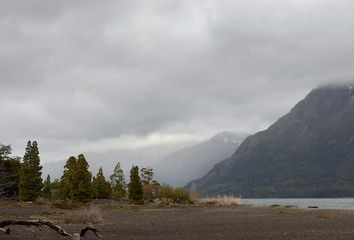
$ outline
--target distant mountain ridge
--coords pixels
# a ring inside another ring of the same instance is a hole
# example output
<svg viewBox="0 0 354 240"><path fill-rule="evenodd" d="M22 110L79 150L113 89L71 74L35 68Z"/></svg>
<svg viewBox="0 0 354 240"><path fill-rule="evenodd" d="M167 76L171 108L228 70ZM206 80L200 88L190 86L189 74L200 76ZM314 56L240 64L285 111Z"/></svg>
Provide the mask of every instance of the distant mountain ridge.
<svg viewBox="0 0 354 240"><path fill-rule="evenodd" d="M267 129L247 138L232 156L218 164L203 177L191 182L187 186L195 185L200 192L206 195L231 194L257 198L272 197L354 197L354 90L351 85L319 87L313 90L288 113L277 121Z"/></svg>
<svg viewBox="0 0 354 240"><path fill-rule="evenodd" d="M132 165L137 165L141 167L149 166L153 168L157 180L162 183L175 186L182 186L194 179L205 175L212 167L215 164L230 156L246 137L246 135L229 132L221 132L209 139L198 143L194 142L190 142L166 145L158 145L133 149L122 149L103 152L88 152L84 154L92 172L96 174L99 168L102 167L107 178L111 174L118 161L119 161L128 181L129 179L129 172ZM63 172L66 159L60 161L52 162L44 164L42 177L46 177L48 173L52 179L59 178Z"/></svg>
<svg viewBox="0 0 354 240"><path fill-rule="evenodd" d="M232 132L220 132L209 139L198 144L180 149L168 155L156 163L154 167L156 171L158 181L176 186L183 186L193 179L204 175L217 163L230 156L238 147L248 135L243 134L239 134Z"/></svg>
<svg viewBox="0 0 354 240"><path fill-rule="evenodd" d="M121 166L125 173L126 177L129 177L129 171L133 164L141 166L153 165L157 161L170 153L187 145L193 144L196 142L186 142L186 143L154 145L153 146L141 147L133 149L123 149L111 150L103 152L88 152L84 153L85 157L88 162L90 171L92 171L95 175L98 171L99 167L102 167L107 178L111 174L114 168L118 161L121 163ZM62 175L67 158L59 161L51 162L43 164L43 169L42 178L47 176L48 173L52 179L58 178Z"/></svg>

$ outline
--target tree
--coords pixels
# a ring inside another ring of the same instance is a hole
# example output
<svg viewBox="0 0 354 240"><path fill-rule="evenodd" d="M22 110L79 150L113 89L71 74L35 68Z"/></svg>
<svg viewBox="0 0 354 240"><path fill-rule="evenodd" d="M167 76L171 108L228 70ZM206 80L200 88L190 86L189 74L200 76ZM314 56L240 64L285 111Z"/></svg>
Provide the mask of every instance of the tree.
<svg viewBox="0 0 354 240"><path fill-rule="evenodd" d="M18 193L19 178L20 164L20 158L18 157L11 157L11 146L7 145L0 144L0 197L6 197L8 198L17 197Z"/></svg>
<svg viewBox="0 0 354 240"><path fill-rule="evenodd" d="M73 176L76 170L77 161L76 157L72 156L70 156L65 165L62 177L61 177L59 186L61 198L67 199L71 199L72 198L73 182Z"/></svg>
<svg viewBox="0 0 354 240"><path fill-rule="evenodd" d="M143 189L144 199L148 201L151 201L157 197L157 193L160 186L160 185L157 181L153 180L154 174L153 170L152 168L148 166L141 169L141 176L143 185Z"/></svg>
<svg viewBox="0 0 354 240"><path fill-rule="evenodd" d="M0 144L0 161L10 160L8 159L10 159L9 155L11 154L12 150L10 145L6 145Z"/></svg>
<svg viewBox="0 0 354 240"><path fill-rule="evenodd" d="M110 181L112 189L112 193L115 198L122 198L126 196L126 184L125 180L124 173L120 166L120 165L119 161L115 167L113 174L110 177Z"/></svg>
<svg viewBox="0 0 354 240"><path fill-rule="evenodd" d="M79 154L76 166L72 175L72 180L70 192L72 201L73 200L77 200L83 202L87 202L91 200L92 198L92 190L91 183L92 173L88 170L89 166L83 154Z"/></svg>
<svg viewBox="0 0 354 240"><path fill-rule="evenodd" d="M141 169L141 174L142 182L145 184L151 184L149 183L153 180L154 172L153 174L153 169L149 167L145 167Z"/></svg>
<svg viewBox="0 0 354 240"><path fill-rule="evenodd" d="M129 196L128 196L130 200L134 202L139 204L143 203L143 195L142 186L139 175L139 170L138 166L132 166L130 173L130 181L128 189Z"/></svg>
<svg viewBox="0 0 354 240"><path fill-rule="evenodd" d="M92 187L91 183L92 173L88 170L89 166L83 154L80 154L77 160L73 155L68 159L64 168L64 171L60 181L60 191L62 198L67 199L75 200L83 202L89 202L92 198Z"/></svg>
<svg viewBox="0 0 354 240"><path fill-rule="evenodd" d="M21 165L20 171L19 194L19 199L22 201L33 201L37 199L41 192L43 185L41 175L41 170L39 154L38 146L36 141L32 142L28 141L25 154L23 158L23 162Z"/></svg>
<svg viewBox="0 0 354 240"><path fill-rule="evenodd" d="M47 179L44 181L42 193L42 197L47 198L45 199L51 200L52 195L51 192L51 182L50 175L47 175Z"/></svg>
<svg viewBox="0 0 354 240"><path fill-rule="evenodd" d="M106 199L110 197L112 192L111 186L109 182L107 182L104 176L102 167L100 167L99 171L96 176L96 177L93 178L92 184L93 190L93 194L94 198L99 199Z"/></svg>

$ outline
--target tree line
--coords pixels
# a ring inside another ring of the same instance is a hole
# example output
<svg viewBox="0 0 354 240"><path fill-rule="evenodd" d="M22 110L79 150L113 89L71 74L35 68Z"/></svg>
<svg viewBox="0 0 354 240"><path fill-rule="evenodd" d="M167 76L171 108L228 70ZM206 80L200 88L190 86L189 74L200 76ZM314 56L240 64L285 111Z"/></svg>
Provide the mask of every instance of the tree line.
<svg viewBox="0 0 354 240"><path fill-rule="evenodd" d="M58 179L51 181L49 174L44 181L41 177L42 173L42 167L40 163L38 144L36 141L28 141L23 158L11 156L12 148L8 145L0 144L0 197L16 199L22 201L34 201L40 197L49 200L71 200L83 202L88 202L94 199L105 199L112 198L119 199L126 198L135 203L144 203L144 201L151 201L158 198L178 203L186 203L189 201L188 192L183 189L174 189L168 186L161 186L158 182L154 180L154 173L152 168L148 167L141 168L140 172L138 166L132 166L130 173L130 181L127 185L123 171L118 161L108 181L105 177L101 166L95 177L89 170L89 165L83 154L69 157L65 164L62 176Z"/></svg>

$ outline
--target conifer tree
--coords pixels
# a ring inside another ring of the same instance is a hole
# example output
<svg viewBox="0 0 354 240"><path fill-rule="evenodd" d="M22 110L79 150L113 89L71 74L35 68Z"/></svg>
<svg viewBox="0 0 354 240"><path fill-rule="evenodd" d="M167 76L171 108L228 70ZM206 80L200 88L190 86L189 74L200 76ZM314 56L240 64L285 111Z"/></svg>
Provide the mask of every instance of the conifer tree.
<svg viewBox="0 0 354 240"><path fill-rule="evenodd" d="M113 174L110 177L110 182L111 184L113 197L118 198L122 198L126 196L126 184L125 180L124 173L120 166L120 165L119 161L115 167Z"/></svg>
<svg viewBox="0 0 354 240"><path fill-rule="evenodd" d="M73 176L76 170L77 161L76 157L72 156L70 156L65 165L62 177L61 176L59 187L60 191L59 191L62 198L67 199L72 199L73 182Z"/></svg>
<svg viewBox="0 0 354 240"><path fill-rule="evenodd" d="M19 192L19 199L22 201L33 201L37 199L41 192L43 185L41 175L41 170L39 154L38 146L36 141L32 142L28 141L25 154L23 158L23 162L21 165L20 173Z"/></svg>
<svg viewBox="0 0 354 240"><path fill-rule="evenodd" d="M62 199L62 197L60 185L60 180L58 179L54 179L53 183L52 181L51 184L51 200L57 200Z"/></svg>
<svg viewBox="0 0 354 240"><path fill-rule="evenodd" d="M107 182L104 176L102 167L100 167L99 171L96 176L96 177L93 178L92 184L93 190L93 194L94 198L99 199L108 199L111 195L112 190L109 182Z"/></svg>
<svg viewBox="0 0 354 240"><path fill-rule="evenodd" d="M139 170L138 166L132 166L130 173L130 181L128 189L129 196L128 196L130 200L134 202L139 204L143 203L143 193L142 186L139 175Z"/></svg>
<svg viewBox="0 0 354 240"><path fill-rule="evenodd" d="M47 179L44 181L42 193L42 197L47 198L45 199L51 200L51 182L50 175L47 175Z"/></svg>
<svg viewBox="0 0 354 240"><path fill-rule="evenodd" d="M4 197L9 198L17 197L18 193L19 178L20 164L20 158L18 157L14 157L10 156L12 151L10 146L6 145L0 144L0 197Z"/></svg>
<svg viewBox="0 0 354 240"><path fill-rule="evenodd" d="M71 199L76 200L83 202L87 202L91 200L92 198L92 188L91 183L92 173L88 170L89 166L83 154L79 154L76 166L72 175L72 180L70 188L70 195Z"/></svg>

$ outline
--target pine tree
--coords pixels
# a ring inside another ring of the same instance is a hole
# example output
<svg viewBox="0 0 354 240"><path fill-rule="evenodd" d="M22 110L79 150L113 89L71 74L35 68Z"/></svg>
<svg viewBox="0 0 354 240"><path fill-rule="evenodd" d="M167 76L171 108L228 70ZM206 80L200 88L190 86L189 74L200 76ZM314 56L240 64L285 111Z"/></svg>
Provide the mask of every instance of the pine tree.
<svg viewBox="0 0 354 240"><path fill-rule="evenodd" d="M77 163L78 163L76 158L74 156L70 156L65 165L64 168L63 174L60 180L59 188L60 190L60 194L61 198L66 199L72 199L73 193L72 195L73 185L73 176L76 170Z"/></svg>
<svg viewBox="0 0 354 240"><path fill-rule="evenodd" d="M139 170L138 166L132 166L130 173L130 181L128 189L129 195L130 196L128 196L130 200L136 203L141 204L143 203L143 193L142 186L139 175Z"/></svg>
<svg viewBox="0 0 354 240"><path fill-rule="evenodd" d="M89 166L83 154L80 154L78 157L77 163L74 171L72 175L72 180L70 188L70 198L73 200L77 200L83 202L87 202L91 200L92 198L92 188L91 183L92 173L88 170Z"/></svg>
<svg viewBox="0 0 354 240"><path fill-rule="evenodd" d="M57 200L62 199L62 197L60 183L59 179L54 179L54 180L51 184L51 200Z"/></svg>
<svg viewBox="0 0 354 240"><path fill-rule="evenodd" d="M153 169L149 167L145 167L141 169L141 174L142 182L145 184L150 184L150 183L153 179L154 176Z"/></svg>
<svg viewBox="0 0 354 240"><path fill-rule="evenodd" d="M110 177L110 181L112 189L112 193L115 198L122 198L126 196L126 184L125 180L124 173L120 166L120 165L119 161L115 167L113 174Z"/></svg>
<svg viewBox="0 0 354 240"><path fill-rule="evenodd" d="M19 178L20 164L20 158L18 157L11 157L11 146L7 145L0 144L0 197L12 198L17 197L18 193Z"/></svg>
<svg viewBox="0 0 354 240"><path fill-rule="evenodd" d="M51 200L52 195L51 192L51 182L50 175L47 175L47 179L44 181L42 193L42 197L47 198L45 199Z"/></svg>
<svg viewBox="0 0 354 240"><path fill-rule="evenodd" d="M22 201L33 201L37 199L41 192L43 185L41 175L41 170L39 154L38 146L36 141L32 142L28 141L25 154L23 158L23 162L21 165L20 173L19 192L19 199Z"/></svg>
<svg viewBox="0 0 354 240"><path fill-rule="evenodd" d="M92 184L93 190L93 194L94 198L99 199L108 199L111 195L112 190L109 182L107 182L104 176L102 167L100 167L99 171L96 176L96 177L93 178Z"/></svg>

